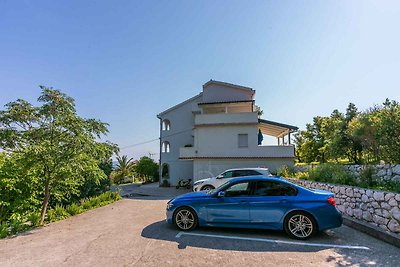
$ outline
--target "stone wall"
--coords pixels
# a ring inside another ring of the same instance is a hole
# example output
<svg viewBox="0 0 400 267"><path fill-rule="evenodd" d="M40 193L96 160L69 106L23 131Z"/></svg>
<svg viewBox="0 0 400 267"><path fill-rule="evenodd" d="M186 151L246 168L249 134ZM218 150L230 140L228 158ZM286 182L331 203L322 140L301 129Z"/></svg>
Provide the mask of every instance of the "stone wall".
<svg viewBox="0 0 400 267"><path fill-rule="evenodd" d="M395 165L385 164L381 164L383 165L370 165L370 167L374 168L376 172L376 177L381 180L390 181L400 182L400 166L399 164ZM347 171L352 173L357 177L359 177L361 173L365 168L365 165L343 165L343 168ZM311 165L304 165L302 166L295 166L294 169L295 171L299 171L303 172L308 171L314 167Z"/></svg>
<svg viewBox="0 0 400 267"><path fill-rule="evenodd" d="M337 207L343 214L379 227L389 232L395 233L400 236L400 194L347 186L329 184L304 180L294 179L289 178L288 180L305 187L326 190L334 193L337 205Z"/></svg>

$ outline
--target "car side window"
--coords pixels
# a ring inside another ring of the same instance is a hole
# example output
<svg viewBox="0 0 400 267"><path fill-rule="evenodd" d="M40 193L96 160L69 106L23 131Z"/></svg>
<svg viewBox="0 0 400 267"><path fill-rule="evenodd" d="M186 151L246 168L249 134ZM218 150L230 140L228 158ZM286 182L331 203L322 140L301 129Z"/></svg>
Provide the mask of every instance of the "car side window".
<svg viewBox="0 0 400 267"><path fill-rule="evenodd" d="M248 174L246 175L253 176L258 175L262 175L262 174L254 170L248 170Z"/></svg>
<svg viewBox="0 0 400 267"><path fill-rule="evenodd" d="M297 189L287 184L273 181L259 181L258 183L257 181L257 186L255 191L254 194L256 196L293 196L297 195Z"/></svg>
<svg viewBox="0 0 400 267"><path fill-rule="evenodd" d="M230 178L234 177L233 174L233 172L232 171L228 171L223 174L223 178Z"/></svg>
<svg viewBox="0 0 400 267"><path fill-rule="evenodd" d="M237 183L225 189L225 197L231 197L248 196L250 193L250 183L248 182L243 182L241 183Z"/></svg>
<svg viewBox="0 0 400 267"><path fill-rule="evenodd" d="M233 172L233 177L238 177L247 176L247 174L246 170L237 170Z"/></svg>

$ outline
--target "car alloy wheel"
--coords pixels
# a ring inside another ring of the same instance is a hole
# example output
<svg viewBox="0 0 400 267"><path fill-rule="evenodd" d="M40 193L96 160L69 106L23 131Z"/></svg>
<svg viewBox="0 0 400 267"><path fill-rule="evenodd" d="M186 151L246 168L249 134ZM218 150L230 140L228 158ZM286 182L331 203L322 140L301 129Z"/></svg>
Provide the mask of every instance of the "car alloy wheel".
<svg viewBox="0 0 400 267"><path fill-rule="evenodd" d="M176 225L180 230L184 230L185 231L194 229L197 225L197 217L195 213L192 209L183 207L185 208L183 208L178 209L175 213L174 220Z"/></svg>
<svg viewBox="0 0 400 267"><path fill-rule="evenodd" d="M203 191L207 191L215 189L213 186L209 185L204 185L206 186L203 186L201 190Z"/></svg>
<svg viewBox="0 0 400 267"><path fill-rule="evenodd" d="M311 237L315 232L316 229L314 219L309 215L303 212L296 212L291 214L286 218L285 223L285 231L292 237L298 239L307 239Z"/></svg>

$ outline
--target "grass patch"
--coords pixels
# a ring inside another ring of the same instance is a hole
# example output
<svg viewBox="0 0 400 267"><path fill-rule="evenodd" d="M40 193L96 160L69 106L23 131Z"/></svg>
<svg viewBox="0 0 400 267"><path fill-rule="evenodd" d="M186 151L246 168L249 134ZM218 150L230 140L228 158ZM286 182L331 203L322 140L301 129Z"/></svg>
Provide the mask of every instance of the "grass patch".
<svg viewBox="0 0 400 267"><path fill-rule="evenodd" d="M93 209L110 204L121 199L121 196L117 193L108 191L98 196L85 199L82 200L78 203L74 203L70 205L65 207L61 205L57 205L53 208L48 210L45 221L47 223L49 223L65 219L71 216L73 216L89 210ZM40 213L33 213L28 216L28 221L26 222L15 221L4 222L0 224L0 238L2 238L13 235L17 233L25 231L31 228L39 225L40 217Z"/></svg>

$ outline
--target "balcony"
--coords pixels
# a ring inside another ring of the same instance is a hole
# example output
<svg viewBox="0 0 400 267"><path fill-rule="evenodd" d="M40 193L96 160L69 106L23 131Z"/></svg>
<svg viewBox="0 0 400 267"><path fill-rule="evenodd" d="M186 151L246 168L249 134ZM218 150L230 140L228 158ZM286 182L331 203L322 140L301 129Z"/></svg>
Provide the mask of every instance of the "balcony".
<svg viewBox="0 0 400 267"><path fill-rule="evenodd" d="M258 122L258 116L256 112L246 112L242 113L228 113L206 114L199 114L195 116L195 126L204 125L228 124L257 124Z"/></svg>
<svg viewBox="0 0 400 267"><path fill-rule="evenodd" d="M184 147L180 148L180 158L184 159L203 158L294 158L294 146L290 145L286 146L259 146L251 148L245 148L227 149L223 151L220 150L216 151L211 150L207 151L193 147Z"/></svg>

